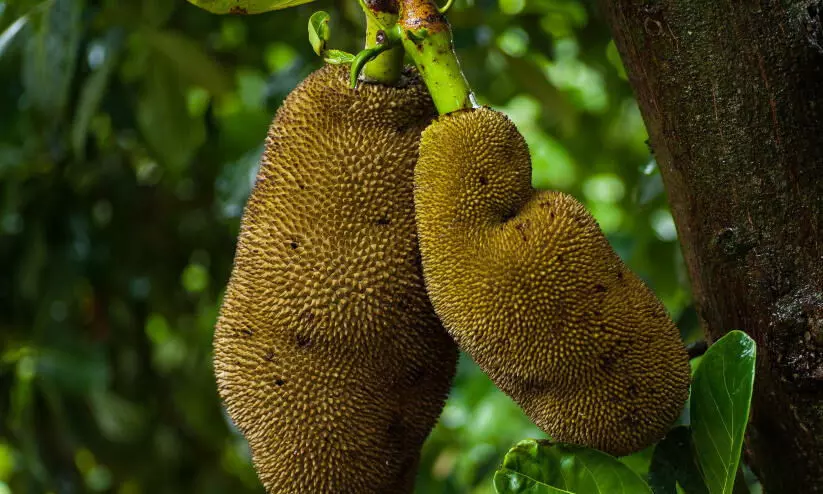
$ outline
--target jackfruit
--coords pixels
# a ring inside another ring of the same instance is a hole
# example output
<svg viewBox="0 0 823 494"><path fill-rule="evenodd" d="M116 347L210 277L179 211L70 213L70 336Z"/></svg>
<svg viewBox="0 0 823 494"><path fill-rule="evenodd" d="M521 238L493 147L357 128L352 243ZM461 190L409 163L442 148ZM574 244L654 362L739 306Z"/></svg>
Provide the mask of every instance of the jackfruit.
<svg viewBox="0 0 823 494"><path fill-rule="evenodd" d="M214 363L219 392L234 423L247 438L258 475L268 492L394 493L411 491L421 447L441 411L455 370L457 349L433 311L424 287L417 244L413 208L413 171L420 134L436 113L421 80L409 73L402 88L363 83L356 89L348 88L348 66L326 66L313 73L286 97L270 128L255 185L245 208L233 268L215 330Z"/></svg>
<svg viewBox="0 0 823 494"><path fill-rule="evenodd" d="M434 308L455 340L506 394L510 395L539 427L555 440L589 446L618 456L637 451L663 436L687 399L690 376L688 360L677 330L654 294L622 263L585 207L568 194L531 188L531 161L525 140L506 116L485 107L443 115L423 132L415 175L415 207L425 280Z"/></svg>

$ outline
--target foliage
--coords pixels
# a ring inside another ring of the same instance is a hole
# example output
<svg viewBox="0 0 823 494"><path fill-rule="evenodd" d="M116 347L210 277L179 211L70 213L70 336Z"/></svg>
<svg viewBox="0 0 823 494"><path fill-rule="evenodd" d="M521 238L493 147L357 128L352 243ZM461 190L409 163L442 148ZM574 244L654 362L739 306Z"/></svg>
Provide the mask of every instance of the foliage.
<svg viewBox="0 0 823 494"><path fill-rule="evenodd" d="M753 340L741 331L732 331L712 345L704 356L694 374L690 413L692 424L692 436L697 460L711 494L731 494L733 490L746 427L748 422L754 378L756 350Z"/></svg>
<svg viewBox="0 0 823 494"><path fill-rule="evenodd" d="M678 483L688 494L704 494L708 493L693 454L692 432L690 426L679 426L670 430L666 437L655 446L654 453L649 469L649 484L656 494L676 494Z"/></svg>
<svg viewBox="0 0 823 494"><path fill-rule="evenodd" d="M356 53L362 45L362 16L355 2L318 3L271 14L243 17L215 16L181 0L0 0L0 226L0 492L233 493L260 492L244 443L219 408L210 361L212 327L231 265L240 214L251 184L267 127L283 96L321 63L307 41L306 23L313 9L331 10L335 48ZM458 54L480 101L508 112L524 134L534 155L534 185L565 190L584 200L597 217L619 254L651 285L677 319L687 340L697 338L697 324L660 179L645 143L646 133L607 30L587 2L570 0L458 0L450 12ZM510 445L523 437L545 438L471 361L463 358L449 402L424 451L418 481L419 492L493 492L492 475ZM637 470L648 464L648 455L622 460Z"/></svg>
<svg viewBox="0 0 823 494"><path fill-rule="evenodd" d="M613 457L599 451L578 446L546 441L525 440L519 443L505 456L502 466L496 473L494 479L495 487L499 493L546 493L567 492L572 493L651 494L651 490L639 475Z"/></svg>
<svg viewBox="0 0 823 494"><path fill-rule="evenodd" d="M598 451L567 444L528 440L519 443L508 452L494 478L496 491L502 494L571 492L577 494L624 493L675 494L679 488L688 494L729 494L733 492L752 394L755 369L755 342L743 332L733 330L711 346L695 372L690 399L690 424L674 427L665 438L653 447L654 453L647 468L641 468L641 476L615 458Z"/></svg>
<svg viewBox="0 0 823 494"><path fill-rule="evenodd" d="M301 4L310 2L315 0L189 0L192 4L197 5L211 12L221 14L236 14L241 15L262 13L282 9L293 7Z"/></svg>

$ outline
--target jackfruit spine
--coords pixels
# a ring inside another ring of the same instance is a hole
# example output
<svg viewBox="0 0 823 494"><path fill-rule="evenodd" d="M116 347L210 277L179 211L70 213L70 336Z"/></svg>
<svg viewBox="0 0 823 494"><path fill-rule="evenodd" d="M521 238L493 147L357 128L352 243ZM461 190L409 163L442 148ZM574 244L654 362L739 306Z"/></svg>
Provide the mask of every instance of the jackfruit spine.
<svg viewBox="0 0 823 494"><path fill-rule="evenodd" d="M269 493L403 493L412 489L421 447L440 414L455 370L457 350L432 309L423 285L414 221L412 180L420 133L436 113L423 83L410 73L398 88L362 82L356 90L347 86L349 66L325 66L308 77L285 100L270 129L255 186L244 211L234 265L214 336L214 363L219 392L234 423L247 438L258 475Z"/></svg>
<svg viewBox="0 0 823 494"><path fill-rule="evenodd" d="M679 334L659 300L621 261L586 208L569 195L556 192L538 192L531 188L531 162L525 140L505 115L486 108L477 108L454 53L448 22L430 0L401 0L399 22L405 35L402 42L423 76L442 115L423 132L415 175L415 202L417 226L427 289L437 314L460 347L468 353L502 390L512 397L535 423L556 440L590 446L619 456L642 449L662 437L679 413L688 395L690 368Z"/></svg>

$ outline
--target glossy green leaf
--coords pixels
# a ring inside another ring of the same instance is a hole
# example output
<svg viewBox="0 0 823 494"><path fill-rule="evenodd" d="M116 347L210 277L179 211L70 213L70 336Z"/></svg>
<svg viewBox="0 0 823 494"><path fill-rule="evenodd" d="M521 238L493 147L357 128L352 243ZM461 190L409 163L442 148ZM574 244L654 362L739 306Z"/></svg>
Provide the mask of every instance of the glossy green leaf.
<svg viewBox="0 0 823 494"><path fill-rule="evenodd" d="M724 494L732 492L740 457L743 439L749 415L755 370L756 350L754 341L742 331L731 331L716 342L708 349L694 375L692 387L690 411L694 446L699 465L710 494Z"/></svg>
<svg viewBox="0 0 823 494"><path fill-rule="evenodd" d="M522 493L536 494L541 493L570 492L578 494L636 494L651 493L650 489L641 478L628 467L609 455L599 451L579 446L532 439L521 441L506 454L502 465L495 473L494 482L495 488L499 494Z"/></svg>
<svg viewBox="0 0 823 494"><path fill-rule="evenodd" d="M293 7L314 1L315 0L187 0L192 4L216 14L236 14L241 15L256 14Z"/></svg>
<svg viewBox="0 0 823 494"><path fill-rule="evenodd" d="M497 471L494 478L495 488L498 493L550 494L576 494L572 492L556 488L533 480L517 472L511 471Z"/></svg>
<svg viewBox="0 0 823 494"><path fill-rule="evenodd" d="M322 57L326 48L326 44L330 36L330 31L329 22L330 18L329 14L323 11L313 13L309 20L308 29L309 41L315 53Z"/></svg>
<svg viewBox="0 0 823 494"><path fill-rule="evenodd" d="M28 61L25 51L33 37L41 37L46 13L63 0L0 0L0 40L7 40L0 61L0 314L0 433L13 451L13 470L8 477L0 445L0 494L64 492L149 492L259 494L263 489L252 465L247 441L229 420L215 387L212 360L214 325L231 268L241 215L255 181L272 118L290 91L323 62L307 44L307 20L316 9L332 16L324 57L349 62L330 47L356 53L363 34L359 1L306 6L262 16L217 16L182 0L87 0L79 18L80 37L72 75L63 72L65 56L58 51L52 76L37 82L58 101L69 76L67 101L60 115L40 111L21 76ZM582 186L595 174L614 173L626 185L626 196L614 206L625 218L609 238L624 260L647 280L674 314L685 314L691 299L678 242L661 242L649 218L667 207L658 172L648 192L642 182L650 152L631 90L609 63L604 23L591 21L584 0L526 0L519 18L510 17L482 2L464 2L450 13L461 63L480 101L510 115L532 150L535 185L583 196ZM416 492L452 494L495 492L491 480L506 452L521 438L544 437L519 407L496 387L465 354L441 419L421 452ZM558 56L585 64L603 77L608 97L606 114L593 114L578 92L555 87L545 71ZM651 455L619 458L642 478L647 474ZM216 97L210 74L221 73L231 89ZM122 38L122 48L114 59L105 43L114 32ZM690 341L699 337L696 318L680 326ZM568 493L572 490L535 483L532 492ZM649 198L638 207L628 200L638 188ZM71 159L75 149L84 146L82 159ZM172 39L151 39L152 33L171 34ZM103 64L112 64L106 83Z"/></svg>
<svg viewBox="0 0 823 494"><path fill-rule="evenodd" d="M646 478L652 458L654 450L654 444L640 451L638 451L630 455L619 457L618 460L629 468L642 478Z"/></svg>
<svg viewBox="0 0 823 494"><path fill-rule="evenodd" d="M656 445L649 469L649 484L655 494L677 494L677 485L678 483L687 494L708 494L693 454L691 431L688 426L679 426L669 431L665 438Z"/></svg>

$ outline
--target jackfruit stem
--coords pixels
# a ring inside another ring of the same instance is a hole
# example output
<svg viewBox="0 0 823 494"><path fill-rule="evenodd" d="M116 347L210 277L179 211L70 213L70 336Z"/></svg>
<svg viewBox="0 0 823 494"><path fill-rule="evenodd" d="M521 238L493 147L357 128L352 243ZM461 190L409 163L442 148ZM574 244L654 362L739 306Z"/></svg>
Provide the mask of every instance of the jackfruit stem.
<svg viewBox="0 0 823 494"><path fill-rule="evenodd" d="M471 89L463 73L454 50L452 33L448 22L442 11L430 0L399 0L400 14L396 25L403 47L412 59L427 87L438 111L441 115L464 109L477 108L477 104Z"/></svg>
<svg viewBox="0 0 823 494"><path fill-rule="evenodd" d="M393 26L398 20L398 6L396 0L366 0L364 3L369 12L365 12L366 20L366 34L365 49L373 48L390 42L389 36L385 30L385 26ZM370 82L376 82L391 86L398 85L402 71L404 54L403 47L399 44L384 51L371 61L367 63L362 73L363 79Z"/></svg>

